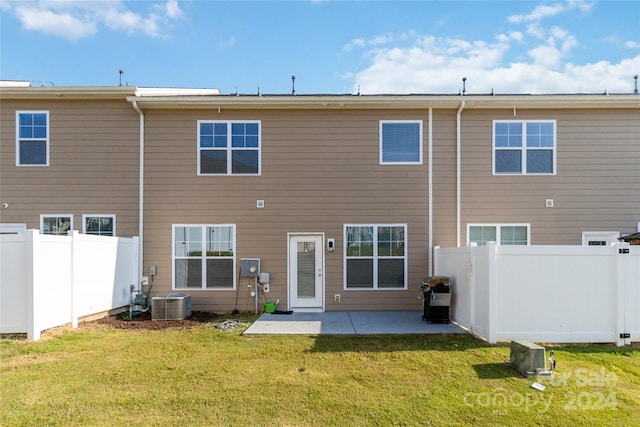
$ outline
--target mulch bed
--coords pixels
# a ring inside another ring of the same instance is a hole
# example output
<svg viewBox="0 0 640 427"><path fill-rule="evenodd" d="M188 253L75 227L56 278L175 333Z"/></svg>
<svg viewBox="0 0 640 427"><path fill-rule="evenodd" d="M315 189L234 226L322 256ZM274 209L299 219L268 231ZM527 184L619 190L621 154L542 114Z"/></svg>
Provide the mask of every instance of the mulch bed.
<svg viewBox="0 0 640 427"><path fill-rule="evenodd" d="M129 316L129 312L125 312L115 315L96 320L97 323L119 329L134 330L160 330L168 328L189 328L199 326L205 323L209 323L216 322L220 320L219 316L215 313L199 311L193 311L192 315L182 320L151 320L151 313L142 313L131 318Z"/></svg>

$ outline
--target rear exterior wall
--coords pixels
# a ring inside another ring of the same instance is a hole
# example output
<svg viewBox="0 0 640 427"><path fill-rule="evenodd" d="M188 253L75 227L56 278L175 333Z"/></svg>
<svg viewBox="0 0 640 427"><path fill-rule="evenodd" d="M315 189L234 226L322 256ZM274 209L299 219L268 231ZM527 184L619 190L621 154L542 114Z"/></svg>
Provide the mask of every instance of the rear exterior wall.
<svg viewBox="0 0 640 427"><path fill-rule="evenodd" d="M158 266L153 292L170 292L172 285L172 224L236 224L236 258L261 258L261 270L271 273L270 300L280 299L283 308L287 301L287 256L288 232L319 232L335 240L335 252L325 252L325 310L367 309L420 309L420 283L428 269L428 178L427 157L428 113L427 109L420 111L264 111L170 110L154 110L146 112L145 271L152 265ZM343 290L344 224L388 224L407 223L408 290ZM261 120L261 176L197 176L197 120ZM423 120L423 139L424 161L422 165L379 165L379 120ZM241 310L252 310L254 305L246 279L240 279L237 290L188 290L193 297L194 309L228 311L237 306ZM256 200L264 200L264 208L256 208ZM341 303L334 302L334 294L341 294Z"/></svg>

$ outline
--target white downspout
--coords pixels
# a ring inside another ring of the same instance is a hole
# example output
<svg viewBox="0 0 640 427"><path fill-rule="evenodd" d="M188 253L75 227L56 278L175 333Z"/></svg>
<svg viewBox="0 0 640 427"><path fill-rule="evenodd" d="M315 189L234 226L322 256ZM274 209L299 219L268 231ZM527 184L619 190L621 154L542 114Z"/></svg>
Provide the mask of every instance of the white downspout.
<svg viewBox="0 0 640 427"><path fill-rule="evenodd" d="M432 127L433 121L433 110L430 106L429 110L428 123L429 128L428 135L428 231L429 259L428 276L433 276L433 264L434 260L433 253L433 163L432 159L433 147L433 131Z"/></svg>
<svg viewBox="0 0 640 427"><path fill-rule="evenodd" d="M138 233L139 239L139 246L138 275L139 277L138 288L141 292L142 275L143 277L144 247L144 144L144 138L145 118L144 114L137 104L137 100L132 101L133 108L138 112L140 118L139 125L139 198L138 202L139 206L139 229Z"/></svg>
<svg viewBox="0 0 640 427"><path fill-rule="evenodd" d="M461 247L461 114L465 106L465 100L463 99L457 112L456 121L457 130L456 131L456 223L457 247Z"/></svg>

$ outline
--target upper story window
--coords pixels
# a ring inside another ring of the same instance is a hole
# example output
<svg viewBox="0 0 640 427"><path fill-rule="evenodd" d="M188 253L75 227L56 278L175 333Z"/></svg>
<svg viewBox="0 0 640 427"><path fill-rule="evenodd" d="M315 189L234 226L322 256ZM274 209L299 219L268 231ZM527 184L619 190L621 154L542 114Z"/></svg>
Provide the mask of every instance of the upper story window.
<svg viewBox="0 0 640 427"><path fill-rule="evenodd" d="M67 235L69 230L73 230L73 215L69 214L42 214L40 217L40 234L59 235Z"/></svg>
<svg viewBox="0 0 640 427"><path fill-rule="evenodd" d="M198 121L198 175L260 175L260 152L261 138L259 121Z"/></svg>
<svg viewBox="0 0 640 427"><path fill-rule="evenodd" d="M49 166L49 113L46 111L16 111L16 166Z"/></svg>
<svg viewBox="0 0 640 427"><path fill-rule="evenodd" d="M406 251L406 235L407 225L345 225L345 242L344 285L345 289L406 289L407 256Z"/></svg>
<svg viewBox="0 0 640 427"><path fill-rule="evenodd" d="M173 289L235 289L235 225L173 225L173 254L174 266Z"/></svg>
<svg viewBox="0 0 640 427"><path fill-rule="evenodd" d="M550 120L546 121L493 121L493 174L556 174L556 121Z"/></svg>
<svg viewBox="0 0 640 427"><path fill-rule="evenodd" d="M483 246L490 242L495 242L501 245L530 245L530 228L529 224L468 224L467 231L467 244L471 243L475 243L479 246Z"/></svg>
<svg viewBox="0 0 640 427"><path fill-rule="evenodd" d="M106 236L116 236L116 216L111 214L108 215L83 215L83 233L86 234Z"/></svg>
<svg viewBox="0 0 640 427"><path fill-rule="evenodd" d="M415 121L380 121L380 164L422 164L423 160L422 121L417 120Z"/></svg>

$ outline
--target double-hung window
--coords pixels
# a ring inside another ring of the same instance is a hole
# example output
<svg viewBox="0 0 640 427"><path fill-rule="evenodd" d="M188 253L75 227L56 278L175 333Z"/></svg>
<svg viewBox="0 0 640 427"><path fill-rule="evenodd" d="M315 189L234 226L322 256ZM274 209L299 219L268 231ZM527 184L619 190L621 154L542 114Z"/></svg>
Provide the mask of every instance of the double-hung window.
<svg viewBox="0 0 640 427"><path fill-rule="evenodd" d="M495 242L501 245L530 245L530 228L529 224L468 224L467 231L467 244L474 243L479 246L483 246L490 242Z"/></svg>
<svg viewBox="0 0 640 427"><path fill-rule="evenodd" d="M556 174L556 122L552 120L540 121L499 121L495 120L493 124L493 174Z"/></svg>
<svg viewBox="0 0 640 427"><path fill-rule="evenodd" d="M174 266L173 289L235 289L235 225L173 225L173 254Z"/></svg>
<svg viewBox="0 0 640 427"><path fill-rule="evenodd" d="M106 236L116 236L116 217L112 214L107 215L83 215L83 233L86 234Z"/></svg>
<svg viewBox="0 0 640 427"><path fill-rule="evenodd" d="M40 234L57 235L67 235L69 230L73 230L73 215L69 214L42 214L40 217Z"/></svg>
<svg viewBox="0 0 640 427"><path fill-rule="evenodd" d="M260 148L261 144L260 121L206 121L200 120L198 124L198 175L260 175Z"/></svg>
<svg viewBox="0 0 640 427"><path fill-rule="evenodd" d="M48 111L16 111L16 166L49 166L49 115Z"/></svg>
<svg viewBox="0 0 640 427"><path fill-rule="evenodd" d="M344 285L345 289L406 289L407 266L406 239L407 226L404 224L394 225L345 225L345 241Z"/></svg>
<svg viewBox="0 0 640 427"><path fill-rule="evenodd" d="M411 121L380 121L380 164L422 164L423 160L422 121L417 120Z"/></svg>

